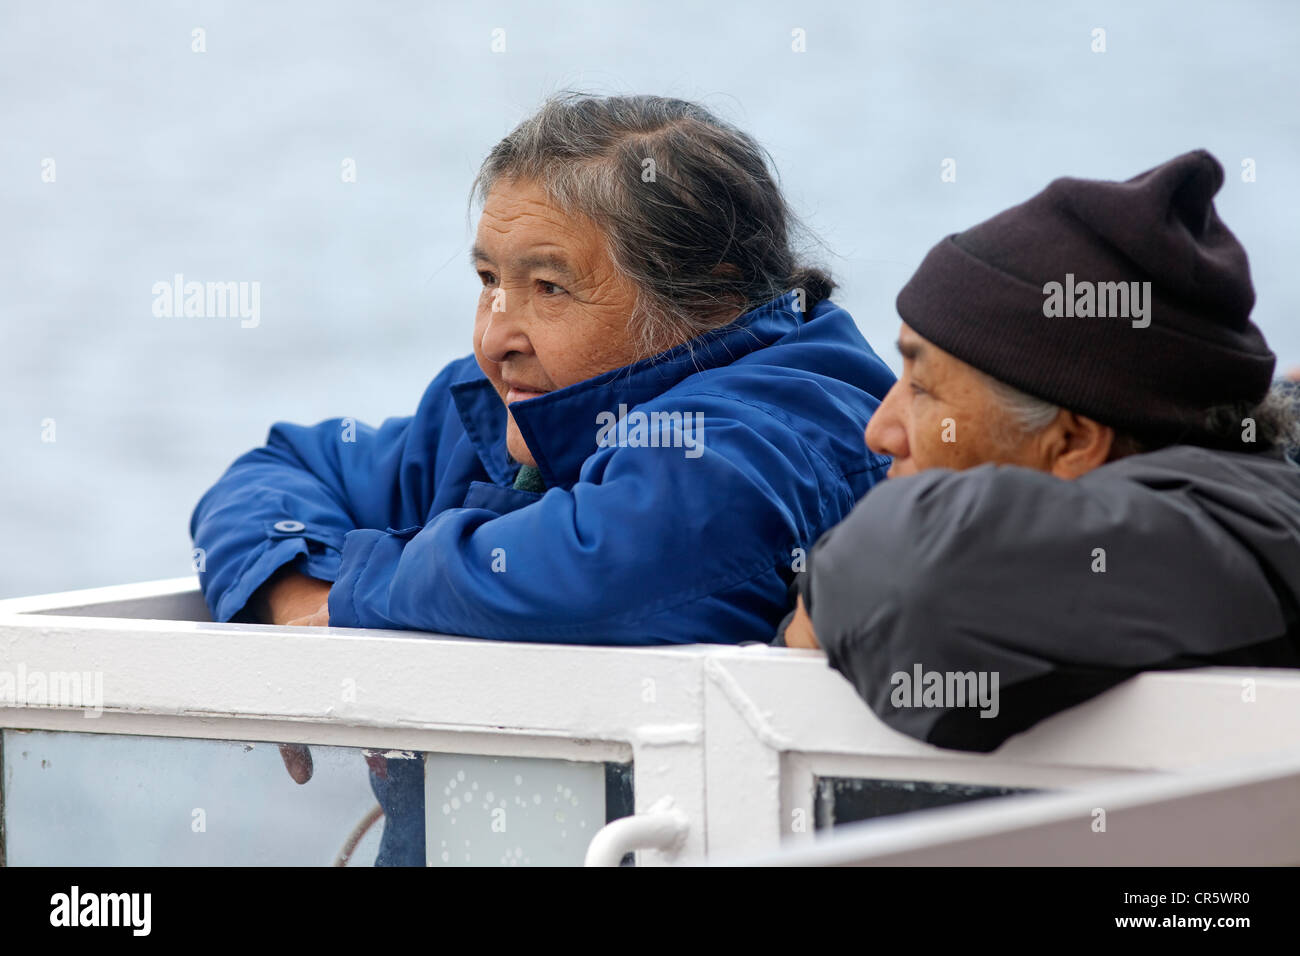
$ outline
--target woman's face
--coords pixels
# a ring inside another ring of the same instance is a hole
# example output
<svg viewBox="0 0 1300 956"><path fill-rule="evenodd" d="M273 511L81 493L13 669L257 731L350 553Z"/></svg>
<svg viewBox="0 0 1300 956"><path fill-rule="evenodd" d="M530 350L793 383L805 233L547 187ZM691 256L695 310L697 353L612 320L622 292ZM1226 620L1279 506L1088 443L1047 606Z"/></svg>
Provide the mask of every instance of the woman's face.
<svg viewBox="0 0 1300 956"><path fill-rule="evenodd" d="M505 181L493 186L486 199L470 259L483 284L475 320L474 349L477 361L507 407L626 365L639 358L629 335L629 322L636 299L636 287L615 269L598 228L589 219L572 217L550 204L539 186L529 182ZM507 447L513 458L525 464L536 464L511 415L507 431ZM575 423L575 427L596 427L594 423Z"/></svg>

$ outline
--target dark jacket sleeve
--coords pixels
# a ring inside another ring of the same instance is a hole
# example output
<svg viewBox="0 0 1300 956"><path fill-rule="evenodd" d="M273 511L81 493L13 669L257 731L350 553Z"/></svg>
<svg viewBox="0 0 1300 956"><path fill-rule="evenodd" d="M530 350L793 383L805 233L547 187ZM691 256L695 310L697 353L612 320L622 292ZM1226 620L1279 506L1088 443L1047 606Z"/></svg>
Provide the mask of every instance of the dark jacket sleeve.
<svg viewBox="0 0 1300 956"><path fill-rule="evenodd" d="M1177 668L1250 658L1250 647L1270 648L1288 631L1278 600L1250 547L1196 500L1196 489L1171 480L1157 488L1107 468L1073 482L1035 471L989 465L963 472L937 470L885 482L865 497L846 520L824 535L813 550L803 592L819 642L830 660L885 723L920 740L951 748L987 752L1043 718L1087 699L1143 670Z"/></svg>

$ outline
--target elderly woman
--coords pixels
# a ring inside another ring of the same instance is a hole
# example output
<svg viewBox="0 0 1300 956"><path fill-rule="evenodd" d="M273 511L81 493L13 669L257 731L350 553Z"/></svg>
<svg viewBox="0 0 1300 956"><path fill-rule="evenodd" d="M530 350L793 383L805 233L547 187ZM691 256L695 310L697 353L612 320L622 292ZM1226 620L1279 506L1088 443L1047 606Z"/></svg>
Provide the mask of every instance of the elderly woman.
<svg viewBox="0 0 1300 956"><path fill-rule="evenodd" d="M898 298L903 374L867 427L867 446L894 459L889 478L817 544L799 581L800 600L783 637L787 646L822 647L883 722L934 745L981 751L1142 671L1206 665L1300 666L1300 469L1284 455L1297 439L1294 411L1269 384L1276 359L1250 317L1254 296L1245 251L1218 216L1211 199L1223 183L1223 167L1208 153L1197 150L1122 183L1060 178L1032 199L935 246Z"/></svg>
<svg viewBox="0 0 1300 956"><path fill-rule="evenodd" d="M753 140L695 104L664 98L569 96L550 101L490 151L474 186L483 207L470 259L482 288L474 324L473 355L452 363L433 380L413 417L389 419L376 429L332 419L312 427L276 424L265 446L240 457L198 504L190 526L195 544L207 553L201 584L214 619L423 630L501 640L630 645L768 640L787 609L788 590L804 551L883 475L889 461L862 449L861 431L894 379L844 311L826 299L834 286L824 273L800 266L791 245L793 220L763 153ZM417 772L390 761L377 765L374 784L388 815L381 862L423 863L423 819Z"/></svg>

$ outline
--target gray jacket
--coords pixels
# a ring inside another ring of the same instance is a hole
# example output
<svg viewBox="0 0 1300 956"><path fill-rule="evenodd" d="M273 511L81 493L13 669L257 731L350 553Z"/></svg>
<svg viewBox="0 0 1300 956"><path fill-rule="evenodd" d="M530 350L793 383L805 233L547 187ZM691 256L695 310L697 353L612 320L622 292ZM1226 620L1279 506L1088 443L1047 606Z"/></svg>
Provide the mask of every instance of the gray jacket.
<svg viewBox="0 0 1300 956"><path fill-rule="evenodd" d="M1071 482L1028 469L987 465L961 472L942 469L884 482L871 491L844 521L821 537L797 583L830 664L843 674L882 720L903 733L945 747L986 752L1045 717L1087 699L1141 671L1213 665L1300 666L1300 468L1283 458L1178 446L1118 460Z"/></svg>

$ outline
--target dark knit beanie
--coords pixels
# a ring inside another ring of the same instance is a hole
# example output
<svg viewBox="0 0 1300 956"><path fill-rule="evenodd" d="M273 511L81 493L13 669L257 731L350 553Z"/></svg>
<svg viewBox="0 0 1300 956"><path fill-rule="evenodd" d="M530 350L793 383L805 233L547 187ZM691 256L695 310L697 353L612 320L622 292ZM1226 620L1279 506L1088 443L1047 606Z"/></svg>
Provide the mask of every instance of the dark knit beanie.
<svg viewBox="0 0 1300 956"><path fill-rule="evenodd" d="M1214 437L1202 433L1204 412L1214 406L1261 401L1269 389L1276 358L1249 317L1255 300L1245 250L1216 214L1212 200L1224 181L1224 169L1210 153L1198 149L1123 182L1060 178L1034 197L962 233L950 235L931 250L897 298L898 313L912 329L942 349L1008 385L1141 438L1194 443Z"/></svg>

